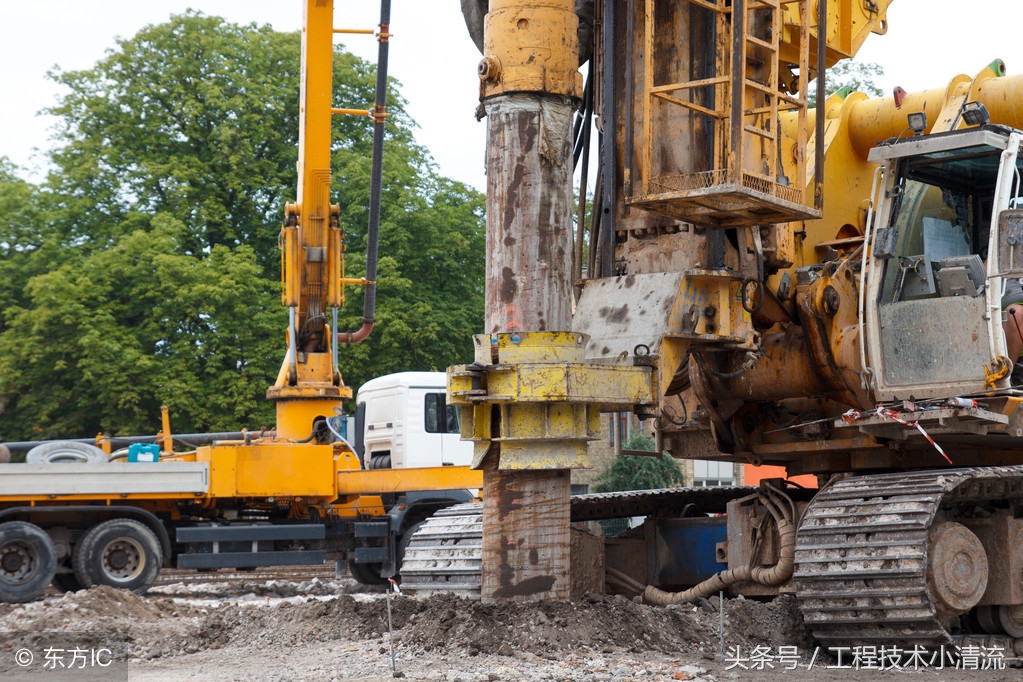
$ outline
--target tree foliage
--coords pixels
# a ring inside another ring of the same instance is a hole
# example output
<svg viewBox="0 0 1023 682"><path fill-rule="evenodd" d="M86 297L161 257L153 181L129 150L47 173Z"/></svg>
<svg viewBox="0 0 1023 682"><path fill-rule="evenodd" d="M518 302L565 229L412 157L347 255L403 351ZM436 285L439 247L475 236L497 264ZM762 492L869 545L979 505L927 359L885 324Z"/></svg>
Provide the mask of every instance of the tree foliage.
<svg viewBox="0 0 1023 682"><path fill-rule="evenodd" d="M840 62L828 70L826 74L826 92L828 96L844 89L850 92L861 92L873 97L881 97L885 94L877 83L877 79L883 77L885 71L881 65L871 62L859 62L855 60L848 59ZM808 107L816 107L816 79L808 85Z"/></svg>
<svg viewBox="0 0 1023 682"><path fill-rule="evenodd" d="M173 215L187 227L180 249L198 255L217 245L249 244L261 255L264 267L271 262L284 201L294 192L298 112L299 43L296 36L274 32L270 27L240 26L191 12L167 23L143 28L134 38L118 40L118 47L89 70L64 72L56 69L50 75L69 91L49 113L59 118L52 185L66 203L65 237L103 249L126 231L124 221L132 212Z"/></svg>
<svg viewBox="0 0 1023 682"><path fill-rule="evenodd" d="M624 455L614 458L604 471L596 478L595 492L606 492L657 489L684 485L684 474L678 463L665 451L660 458L654 456ZM652 437L635 431L623 445L623 449L655 452L655 443Z"/></svg>
<svg viewBox="0 0 1023 682"><path fill-rule="evenodd" d="M18 170L6 157L0 157L0 300L5 308L21 304L24 300L24 289L29 279L48 270L53 263L62 258L72 257L70 253L61 250L59 241L53 238L53 230L48 218L47 195L40 188L19 178L17 174ZM0 334L5 328L4 316L0 310Z"/></svg>
<svg viewBox="0 0 1023 682"><path fill-rule="evenodd" d="M30 427L23 437L52 438L75 434L151 432L161 405L169 405L177 423L202 430L234 430L239 421L271 423L273 412L257 397L266 390L266 378L276 370L274 351L283 317L260 275L251 248L244 246L235 251L216 245L206 257L196 258L178 251L186 228L179 222L160 213L146 231L140 229L118 240L112 248L97 251L80 260L32 278L27 287L29 306L7 310L8 329L0 337L0 362L5 369L5 391L18 421Z"/></svg>
<svg viewBox="0 0 1023 682"><path fill-rule="evenodd" d="M273 408L264 398L285 354L286 311L280 305L278 235L285 202L296 200L300 36L188 12L122 41L91 69L51 74L68 91L49 112L59 117L51 176L39 186L23 181L7 160L0 160L0 378L0 440L155 432L161 404L170 405L175 431L227 430L273 425ZM385 150L376 326L368 342L341 350L342 373L350 386L389 371L441 368L472 359L471 336L483 326L484 200L477 191L438 175L428 152L414 141L414 127L392 80ZM366 118L334 117L332 201L340 203L348 241L348 275L363 274L370 180L371 126ZM335 54L335 107L369 106L373 97L375 67L337 47ZM357 328L362 312L362 291L349 288L340 329Z"/></svg>

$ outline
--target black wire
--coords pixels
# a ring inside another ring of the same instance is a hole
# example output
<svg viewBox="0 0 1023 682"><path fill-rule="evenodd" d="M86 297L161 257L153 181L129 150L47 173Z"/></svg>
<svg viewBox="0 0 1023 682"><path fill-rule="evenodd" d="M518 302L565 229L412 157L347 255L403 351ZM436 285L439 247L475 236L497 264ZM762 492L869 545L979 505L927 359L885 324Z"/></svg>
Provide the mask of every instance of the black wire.
<svg viewBox="0 0 1023 682"><path fill-rule="evenodd" d="M587 129L591 124L593 108L593 90L592 86L594 70L591 64L584 89L583 100L583 108L575 122L573 134L574 140L573 163L573 169L577 167L584 146L589 137L586 133Z"/></svg>

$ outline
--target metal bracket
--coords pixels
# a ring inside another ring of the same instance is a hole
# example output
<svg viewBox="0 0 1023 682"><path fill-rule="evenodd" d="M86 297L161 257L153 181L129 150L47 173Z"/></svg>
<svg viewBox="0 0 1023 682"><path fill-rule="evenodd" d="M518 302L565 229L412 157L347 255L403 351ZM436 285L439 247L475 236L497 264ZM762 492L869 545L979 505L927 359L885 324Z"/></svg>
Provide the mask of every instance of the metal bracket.
<svg viewBox="0 0 1023 682"><path fill-rule="evenodd" d="M478 362L448 369L448 403L461 408L462 438L475 442L473 468L479 468L492 443L501 443L500 469L551 469L584 468L590 466L585 443L600 437L600 411L656 404L656 378L649 364L612 364L587 362L583 355L589 336L568 332L526 332L475 336Z"/></svg>

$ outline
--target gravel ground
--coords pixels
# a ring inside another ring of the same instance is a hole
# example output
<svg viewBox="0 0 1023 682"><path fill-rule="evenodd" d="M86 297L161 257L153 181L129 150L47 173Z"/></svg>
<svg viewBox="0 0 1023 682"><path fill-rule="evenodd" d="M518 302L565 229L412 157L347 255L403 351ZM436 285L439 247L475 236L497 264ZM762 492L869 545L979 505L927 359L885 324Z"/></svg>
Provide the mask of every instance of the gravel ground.
<svg viewBox="0 0 1023 682"><path fill-rule="evenodd" d="M394 673L386 596L380 593L361 593L349 582L316 579L309 581L242 581L164 585L153 589L146 596L100 587L20 605L0 604L0 678L7 680L180 680L323 680L388 680L396 678L474 682L505 680L680 680L713 681L751 678L810 680L867 680L908 675L927 680L1013 680L1023 678L1020 670L938 671L933 669L906 671L853 670L834 667L835 662L822 656L809 663L815 647L790 596L765 603L741 599L725 600L725 661L720 660L720 615L715 598L694 607L652 607L618 596L590 595L575 603L503 604L488 605L445 597L424 600L405 595L391 597ZM760 669L748 660L737 664L736 650L746 658L757 649L767 652ZM799 654L798 660L780 656L791 651Z"/></svg>

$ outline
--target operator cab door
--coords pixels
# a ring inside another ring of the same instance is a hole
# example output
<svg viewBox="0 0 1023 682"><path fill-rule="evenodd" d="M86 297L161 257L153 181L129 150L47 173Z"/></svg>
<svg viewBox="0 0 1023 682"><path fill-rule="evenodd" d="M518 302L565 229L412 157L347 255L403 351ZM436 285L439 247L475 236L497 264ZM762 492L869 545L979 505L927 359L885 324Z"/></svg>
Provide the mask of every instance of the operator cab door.
<svg viewBox="0 0 1023 682"><path fill-rule="evenodd" d="M1003 289L999 260L999 217L1019 192L1018 151L1020 136L985 129L936 135L873 149L869 160L884 164L882 187L872 236L865 305L860 312L866 343L865 357L876 400L941 398L984 391L987 372L998 370L997 358L1006 356L1000 300ZM997 385L1008 386L1007 376Z"/></svg>

